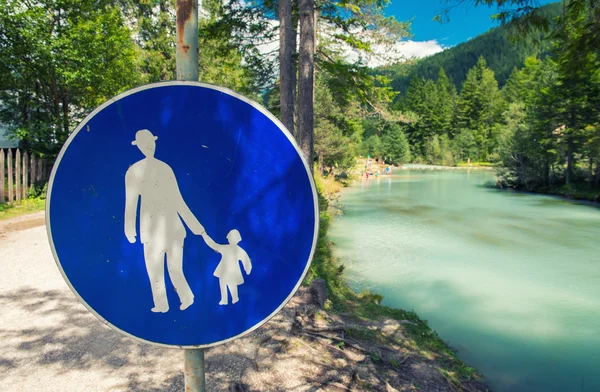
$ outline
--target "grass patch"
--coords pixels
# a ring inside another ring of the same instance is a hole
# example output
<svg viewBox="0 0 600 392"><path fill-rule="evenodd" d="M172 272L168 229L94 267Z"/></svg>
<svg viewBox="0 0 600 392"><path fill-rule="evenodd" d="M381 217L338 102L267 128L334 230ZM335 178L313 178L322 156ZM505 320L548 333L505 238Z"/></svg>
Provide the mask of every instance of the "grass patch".
<svg viewBox="0 0 600 392"><path fill-rule="evenodd" d="M381 337L379 337L376 331L370 329L358 328L345 328L344 331L346 336L368 342L375 343L381 343L382 341Z"/></svg>
<svg viewBox="0 0 600 392"><path fill-rule="evenodd" d="M45 199L39 198L31 198L29 199L25 199L18 203L12 203L0 204L0 220L4 220L18 216L40 211L43 211L45 208Z"/></svg>
<svg viewBox="0 0 600 392"><path fill-rule="evenodd" d="M494 163L490 162L471 162L470 165L470 167L494 167ZM469 164L466 162L459 162L455 165L458 167L469 167Z"/></svg>
<svg viewBox="0 0 600 392"><path fill-rule="evenodd" d="M334 195L338 193L342 190L343 186L342 184L335 180L333 176L324 177L315 172L315 182L319 195Z"/></svg>

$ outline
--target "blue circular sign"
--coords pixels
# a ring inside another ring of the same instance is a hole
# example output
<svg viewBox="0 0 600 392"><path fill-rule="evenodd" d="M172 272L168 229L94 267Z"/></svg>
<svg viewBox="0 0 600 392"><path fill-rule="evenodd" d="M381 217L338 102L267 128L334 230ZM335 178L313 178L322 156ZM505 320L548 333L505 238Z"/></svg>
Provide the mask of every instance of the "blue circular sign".
<svg viewBox="0 0 600 392"><path fill-rule="evenodd" d="M318 229L318 207L315 186L308 166L293 138L277 119L261 106L226 89L195 82L170 82L144 86L119 95L92 112L72 134L59 154L50 179L46 212L48 234L55 259L67 283L88 309L111 327L140 340L164 346L206 347L226 342L256 329L279 311L297 290L308 269L315 247Z"/></svg>

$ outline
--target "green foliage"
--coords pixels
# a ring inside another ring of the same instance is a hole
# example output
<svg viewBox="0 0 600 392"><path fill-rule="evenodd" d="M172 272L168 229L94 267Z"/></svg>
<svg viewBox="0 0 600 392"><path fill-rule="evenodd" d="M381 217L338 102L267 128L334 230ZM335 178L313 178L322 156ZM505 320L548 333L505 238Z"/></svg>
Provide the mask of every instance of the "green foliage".
<svg viewBox="0 0 600 392"><path fill-rule="evenodd" d="M457 101L455 123L457 128L469 130L473 135L477 152L475 156L468 156L472 159L487 160L496 147L496 130L494 125L499 122L503 111L504 103L493 72L487 66L484 58L480 57L476 65L468 72L459 97ZM461 155L466 155L463 150Z"/></svg>
<svg viewBox="0 0 600 392"><path fill-rule="evenodd" d="M339 168L344 170L354 165L354 156L358 153L362 155L382 156L383 130L387 129L385 125L398 121L400 114L390 107L396 93L391 88L389 79L383 76L369 74L366 67L355 64L349 64L330 47L334 44L321 41L319 56L323 56L328 60L322 59L318 73L315 92L315 150L320 170L326 166ZM386 152L393 153L400 160L409 160L406 145L395 146L389 145L395 140L402 142L402 135L394 134L387 138ZM400 152L393 152L399 148Z"/></svg>
<svg viewBox="0 0 600 392"><path fill-rule="evenodd" d="M438 101L437 110L440 110L437 114L437 124L442 134L453 135L453 124L455 108L457 97L457 93L456 88L447 76L443 68L440 68L436 84L437 89Z"/></svg>
<svg viewBox="0 0 600 392"><path fill-rule="evenodd" d="M513 72L504 92L510 104L504 116L500 140L499 159L503 169L499 172L503 185L543 192L554 192L567 195L585 181L590 190L600 185L600 152L598 148L598 136L600 132L600 60L599 53L600 43L596 33L600 30L600 23L596 17L600 12L600 5L576 0L564 2L564 12L557 22L557 27L553 35L552 57L544 60L528 59L523 69Z"/></svg>
<svg viewBox="0 0 600 392"><path fill-rule="evenodd" d="M41 156L51 158L55 156L79 121L93 109L120 92L146 82L173 80L175 76L175 2L171 0L46 0L25 4L12 0L0 0L0 23L3 27L0 36L0 80L2 87L0 94L0 121L8 125L10 136L21 140L23 147ZM210 16L200 21L200 78L204 81L226 86L251 98L260 99L260 78L254 66L235 45L235 26L219 24L223 16L223 8L218 0L206 1L205 6L210 9Z"/></svg>
<svg viewBox="0 0 600 392"><path fill-rule="evenodd" d="M342 276L343 268L333 256L332 245L327 238L327 233L332 221L332 216L329 210L329 203L324 192L324 185L321 177L316 174L315 179L319 200L319 209L320 213L319 220L319 230L316 248L310 268L304 280L304 284L308 284L314 279L321 278L326 281L328 292L335 307L342 298L352 293L344 281Z"/></svg>
<svg viewBox="0 0 600 392"><path fill-rule="evenodd" d="M48 182L44 182L42 183L36 183L29 189L27 193L27 197L30 199L35 198L43 200L47 199L46 198Z"/></svg>
<svg viewBox="0 0 600 392"><path fill-rule="evenodd" d="M45 0L24 6L20 1L4 0L0 2L0 23L3 27L0 37L0 80L2 84L0 120L9 126L9 134L22 140L24 147L41 155L54 157L78 121L93 108L120 92L141 82L137 69L139 51L131 37L131 31L125 26L121 11L107 1L75 0Z"/></svg>
<svg viewBox="0 0 600 392"><path fill-rule="evenodd" d="M442 68L439 73L437 81L414 78L404 100L405 109L417 114L419 120L409 125L409 135L413 152L417 156L421 157L428 163L447 165L454 165L458 159L474 158L482 156L484 160L493 148L493 126L501 108L500 95L492 72L486 66L485 61L481 57L479 63L469 72L459 98Z"/></svg>
<svg viewBox="0 0 600 392"><path fill-rule="evenodd" d="M264 81L261 76L265 65L261 63L258 68L254 66L258 64L247 61L253 59L250 49L245 47L240 48L234 24L226 23L227 19L225 14L227 10L222 4L220 0L210 0L203 2L203 7L209 14L207 18L201 18L199 22L199 77L201 81L226 87L255 100L259 100Z"/></svg>
<svg viewBox="0 0 600 392"><path fill-rule="evenodd" d="M175 23L175 0L119 0L113 2L119 4L127 25L131 26L133 39L140 50L140 63L138 71L144 83L174 80L176 76L175 39L176 32Z"/></svg>
<svg viewBox="0 0 600 392"><path fill-rule="evenodd" d="M361 131L350 119L347 107L341 107L335 102L331 93L323 80L322 75L318 75L315 92L315 124L314 149L317 160L320 173L323 174L325 167L336 168L345 171L354 165L354 157L356 153L353 142L356 133Z"/></svg>
<svg viewBox="0 0 600 392"><path fill-rule="evenodd" d="M385 127L381 141L380 148L381 156L385 162L395 165L411 162L411 155L408 140L405 135L400 126L392 123Z"/></svg>
<svg viewBox="0 0 600 392"><path fill-rule="evenodd" d="M376 157L381 155L381 140L377 134L369 136L366 140L364 140L361 146L361 155L364 156Z"/></svg>
<svg viewBox="0 0 600 392"><path fill-rule="evenodd" d="M426 146L426 162L431 163L447 166L456 166L456 161L454 147L446 134L442 134L441 136L435 135L429 140Z"/></svg>
<svg viewBox="0 0 600 392"><path fill-rule="evenodd" d="M384 71L392 80L392 85L395 90L405 94L411 81L415 76L424 79L434 79L441 68L445 69L449 78L457 88L461 86L466 78L467 72L476 65L479 57L483 56L491 70L493 70L500 87L505 84L514 68L520 68L527 57L534 56L544 57L549 49L548 43L544 41L545 33L536 29L529 34L521 37L516 43L513 38L521 31L518 18L513 23L495 28L477 37L419 61L407 72L405 64L386 67ZM536 11L539 17L549 20L560 14L560 4L549 4Z"/></svg>
<svg viewBox="0 0 600 392"><path fill-rule="evenodd" d="M454 157L444 153L440 153L440 139L447 145L449 140L455 133L454 120L458 96L455 88L448 78L444 70L440 69L437 76L437 80L413 78L406 96L401 102L400 106L405 111L416 114L418 120L408 123L407 131L414 157L420 157L429 163L444 163L454 162ZM450 151L450 148L444 145L445 150Z"/></svg>

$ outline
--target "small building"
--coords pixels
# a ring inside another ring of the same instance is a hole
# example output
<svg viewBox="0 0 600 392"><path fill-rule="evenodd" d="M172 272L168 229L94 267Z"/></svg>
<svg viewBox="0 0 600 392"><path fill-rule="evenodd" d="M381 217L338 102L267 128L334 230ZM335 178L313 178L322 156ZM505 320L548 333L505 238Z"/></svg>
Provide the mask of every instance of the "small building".
<svg viewBox="0 0 600 392"><path fill-rule="evenodd" d="M5 125L0 123L0 149L15 149L19 147L19 141L10 139L6 136L7 128Z"/></svg>

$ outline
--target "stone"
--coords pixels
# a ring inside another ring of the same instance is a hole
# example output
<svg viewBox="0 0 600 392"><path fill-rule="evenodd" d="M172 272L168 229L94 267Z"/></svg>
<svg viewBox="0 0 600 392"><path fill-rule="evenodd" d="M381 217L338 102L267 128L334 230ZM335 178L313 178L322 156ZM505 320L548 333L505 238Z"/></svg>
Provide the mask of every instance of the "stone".
<svg viewBox="0 0 600 392"><path fill-rule="evenodd" d="M314 301L316 302L321 309L323 309L327 298L327 292L326 283L324 279L317 278L313 280L310 285L310 291L313 296Z"/></svg>

